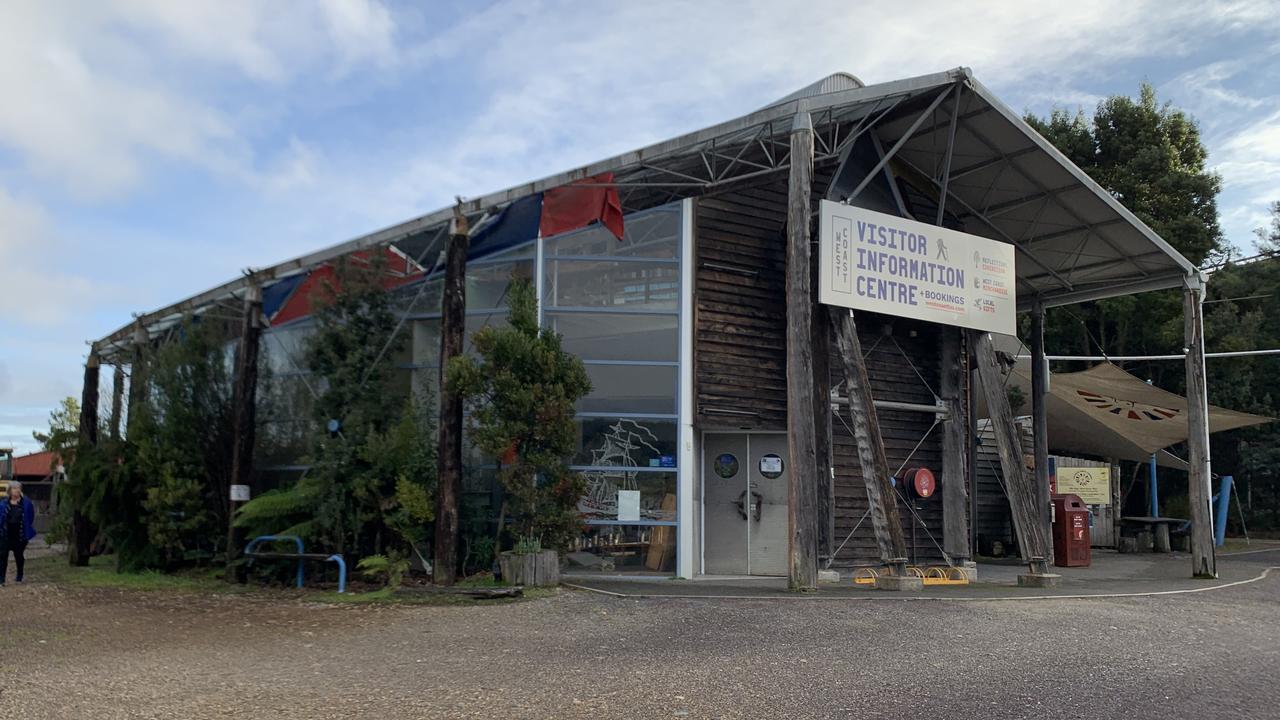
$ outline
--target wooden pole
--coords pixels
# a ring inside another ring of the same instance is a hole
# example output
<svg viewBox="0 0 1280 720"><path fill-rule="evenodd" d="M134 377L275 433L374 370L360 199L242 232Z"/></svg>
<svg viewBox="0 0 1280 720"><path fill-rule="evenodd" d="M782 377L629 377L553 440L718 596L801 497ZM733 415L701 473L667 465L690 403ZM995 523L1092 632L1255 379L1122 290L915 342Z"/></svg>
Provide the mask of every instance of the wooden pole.
<svg viewBox="0 0 1280 720"><path fill-rule="evenodd" d="M844 366L851 422L863 479L869 505L869 515L882 563L892 568L895 575L904 575L907 553L902 525L896 502L876 409L874 405L869 379L852 311L831 313L831 320Z"/></svg>
<svg viewBox="0 0 1280 720"><path fill-rule="evenodd" d="M96 349L91 349L85 365L79 422L79 445L83 450L96 446L98 441L98 415L100 364ZM69 563L73 566L87 566L91 553L91 547L96 531L88 517L81 512L80 508L73 508L68 550Z"/></svg>
<svg viewBox="0 0 1280 720"><path fill-rule="evenodd" d="M121 425L124 397L124 372L118 363L113 369L112 404L109 425L110 438L114 441L119 441L121 437Z"/></svg>
<svg viewBox="0 0 1280 720"><path fill-rule="evenodd" d="M819 558L829 560L834 548L834 487L832 445L830 331L827 307L818 301L815 294L811 309L810 335L812 342L814 385L814 411L817 470L818 536L817 541ZM812 288L818 288L818 253L812 253L810 279Z"/></svg>
<svg viewBox="0 0 1280 720"><path fill-rule="evenodd" d="M1049 383L1048 365L1045 351L1044 336L1045 309L1038 300L1033 307L1031 329L1032 414L1034 471L1036 499L1044 508L1051 504L1048 451L1047 409L1046 405ZM1052 559L1052 545L1050 542L1046 559Z"/></svg>
<svg viewBox="0 0 1280 720"><path fill-rule="evenodd" d="M1022 448L1019 434L1005 390L1003 374L998 362L990 333L970 331L979 382L986 402L1010 504L1011 512L1021 555L1033 574L1047 574L1049 553L1049 507L1041 502L1036 482L1022 460Z"/></svg>
<svg viewBox="0 0 1280 720"><path fill-rule="evenodd" d="M940 329L942 335L940 392L947 411L947 418L942 424L942 447L943 457L941 478L943 507L943 548L953 564L965 561L971 557L969 523L969 420L964 385L967 363L962 348L962 330L942 325Z"/></svg>
<svg viewBox="0 0 1280 720"><path fill-rule="evenodd" d="M128 414L126 422L126 437L145 412L145 406L147 402L147 386L146 355L150 340L149 334L140 321L135 328L131 362L130 367L130 385L128 395Z"/></svg>
<svg viewBox="0 0 1280 720"><path fill-rule="evenodd" d="M1186 351L1186 371L1189 465L1188 492L1192 523L1190 538L1194 577L1217 577L1215 552L1212 526L1211 487L1207 389L1205 366L1202 307L1205 284L1203 277L1188 278L1184 292L1184 327Z"/></svg>
<svg viewBox="0 0 1280 720"><path fill-rule="evenodd" d="M790 138L791 145L787 229L787 279L786 286L787 330L787 419L791 471L788 475L789 487L789 587L794 590L816 589L819 524L818 508L819 464L816 455L815 401L810 272L810 220L814 142L812 122L807 112L801 112L795 116Z"/></svg>
<svg viewBox="0 0 1280 720"><path fill-rule="evenodd" d="M439 392L440 399L437 496L436 500L433 580L439 585L453 585L456 581L459 561L458 546L460 541L459 508L462 492L462 430L463 408L462 398L447 384L447 368L451 359L462 354L464 345L466 290L466 263L470 240L467 220L461 211L459 202L452 223L447 254L442 303Z"/></svg>
<svg viewBox="0 0 1280 720"><path fill-rule="evenodd" d="M262 330L262 296L260 284L254 283L247 287L244 302L240 341L237 348L233 395L232 460L230 486L251 487L256 437L256 394L260 341ZM234 499L235 493L228 487L228 527L226 557L226 579L234 582L242 577L234 563L243 544L244 532L234 525L235 516L243 501Z"/></svg>

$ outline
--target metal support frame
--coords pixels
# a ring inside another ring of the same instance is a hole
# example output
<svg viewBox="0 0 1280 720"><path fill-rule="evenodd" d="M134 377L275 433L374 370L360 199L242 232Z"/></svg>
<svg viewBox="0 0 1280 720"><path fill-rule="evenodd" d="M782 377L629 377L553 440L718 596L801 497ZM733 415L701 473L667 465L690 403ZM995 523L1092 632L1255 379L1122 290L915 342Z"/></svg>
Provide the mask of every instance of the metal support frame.
<svg viewBox="0 0 1280 720"><path fill-rule="evenodd" d="M862 191L910 139L912 135L927 118L931 116L934 111L952 89L948 87L936 95L934 99L906 131L902 136L866 175L843 202L848 203L857 197Z"/></svg>

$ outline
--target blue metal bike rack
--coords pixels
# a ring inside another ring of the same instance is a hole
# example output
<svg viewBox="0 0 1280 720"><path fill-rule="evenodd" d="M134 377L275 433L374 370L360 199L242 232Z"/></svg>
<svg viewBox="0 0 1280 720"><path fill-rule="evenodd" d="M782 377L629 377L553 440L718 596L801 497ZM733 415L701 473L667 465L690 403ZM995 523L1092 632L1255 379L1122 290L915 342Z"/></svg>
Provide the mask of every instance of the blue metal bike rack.
<svg viewBox="0 0 1280 720"><path fill-rule="evenodd" d="M297 550L296 588L302 589L304 585L304 564L307 559L314 559L337 564L339 571L339 580L338 593L345 593L347 570L344 558L337 553L326 557L318 554L312 555L306 555L303 542L300 537L292 535L264 535L253 538L246 546L244 554L252 559L255 555L255 551L262 543L291 541L295 543ZM288 553L280 553L274 555L288 557Z"/></svg>

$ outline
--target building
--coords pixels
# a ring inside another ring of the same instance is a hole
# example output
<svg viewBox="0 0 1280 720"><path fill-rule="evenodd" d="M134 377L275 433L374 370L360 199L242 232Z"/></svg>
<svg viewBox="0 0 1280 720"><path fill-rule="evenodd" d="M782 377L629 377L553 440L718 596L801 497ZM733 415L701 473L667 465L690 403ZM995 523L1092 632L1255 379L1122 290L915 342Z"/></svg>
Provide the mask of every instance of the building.
<svg viewBox="0 0 1280 720"><path fill-rule="evenodd" d="M846 74L836 74L757 111L690 134L462 203L474 230L467 272L467 328L504 322L504 290L514 271L535 278L543 319L586 364L595 389L578 407L579 449L573 465L588 475L590 490L580 505L588 529L574 558L583 568L673 574L786 574L817 563L839 567L905 560L958 562L971 556L972 409L985 357L994 369L989 335L977 329L861 310L855 314L817 302L819 255L810 250L812 223L788 222L789 216L816 221L822 198L994 242L1007 250L1016 275L1002 291L1011 308L1040 320L1045 307L1165 288L1186 290L1192 392L1204 397L1199 307L1204 281L1194 267L1000 102L966 68L869 86ZM278 392L305 401L307 389L298 354L310 321L295 310L300 291L337 258L388 254L388 291L395 293L412 340L396 362L404 393L436 383L441 270L435 263L454 208L446 208L245 276L144 315L95 342L85 381L96 385L98 363L128 365L134 344L160 342L185 314L242 309L260 301L268 326L262 337ZM1047 538L1047 461L1036 462L1038 478L1020 470L1020 452L1001 453L1007 475L1016 476L1014 511L1031 568L1043 570ZM566 188L604 192L602 222L548 232L546 206ZM260 438L254 467L273 482L301 470L289 427ZM490 459L469 455L467 492L482 503L493 485ZM916 468L928 468L941 484L910 496L886 484ZM1192 485L1207 491L1207 433L1192 432ZM867 374L875 413L849 387L860 366ZM1047 457L1042 411L1037 413L1036 457ZM858 439L859 420L870 419L880 438ZM864 483L865 470L888 464L882 482ZM1212 570L1212 547L1197 554L1197 570ZM1193 402L1188 423L1205 422Z"/></svg>

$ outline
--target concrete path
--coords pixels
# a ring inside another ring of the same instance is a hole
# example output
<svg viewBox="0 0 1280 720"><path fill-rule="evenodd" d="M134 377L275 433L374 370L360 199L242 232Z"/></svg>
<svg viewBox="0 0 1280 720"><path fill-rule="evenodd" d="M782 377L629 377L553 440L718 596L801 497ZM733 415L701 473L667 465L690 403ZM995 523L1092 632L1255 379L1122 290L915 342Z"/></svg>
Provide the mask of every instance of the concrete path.
<svg viewBox="0 0 1280 720"><path fill-rule="evenodd" d="M1032 589L1017 587L1017 576L1026 571L1022 565L979 564L978 581L966 586L930 586L917 593L889 593L856 584L844 576L839 584L823 584L817 593L798 594L787 592L784 578L701 578L692 581L618 576L571 576L564 581L573 588L627 597L779 598L820 600L985 599L1017 599L1051 597L1109 596L1120 594L1201 592L1260 580L1269 565L1280 566L1280 544L1261 543L1242 554L1223 554L1219 560L1219 577L1216 581L1191 578L1192 559L1186 554L1121 554L1111 551L1094 551L1092 566L1084 568L1052 568L1063 577L1056 588Z"/></svg>

